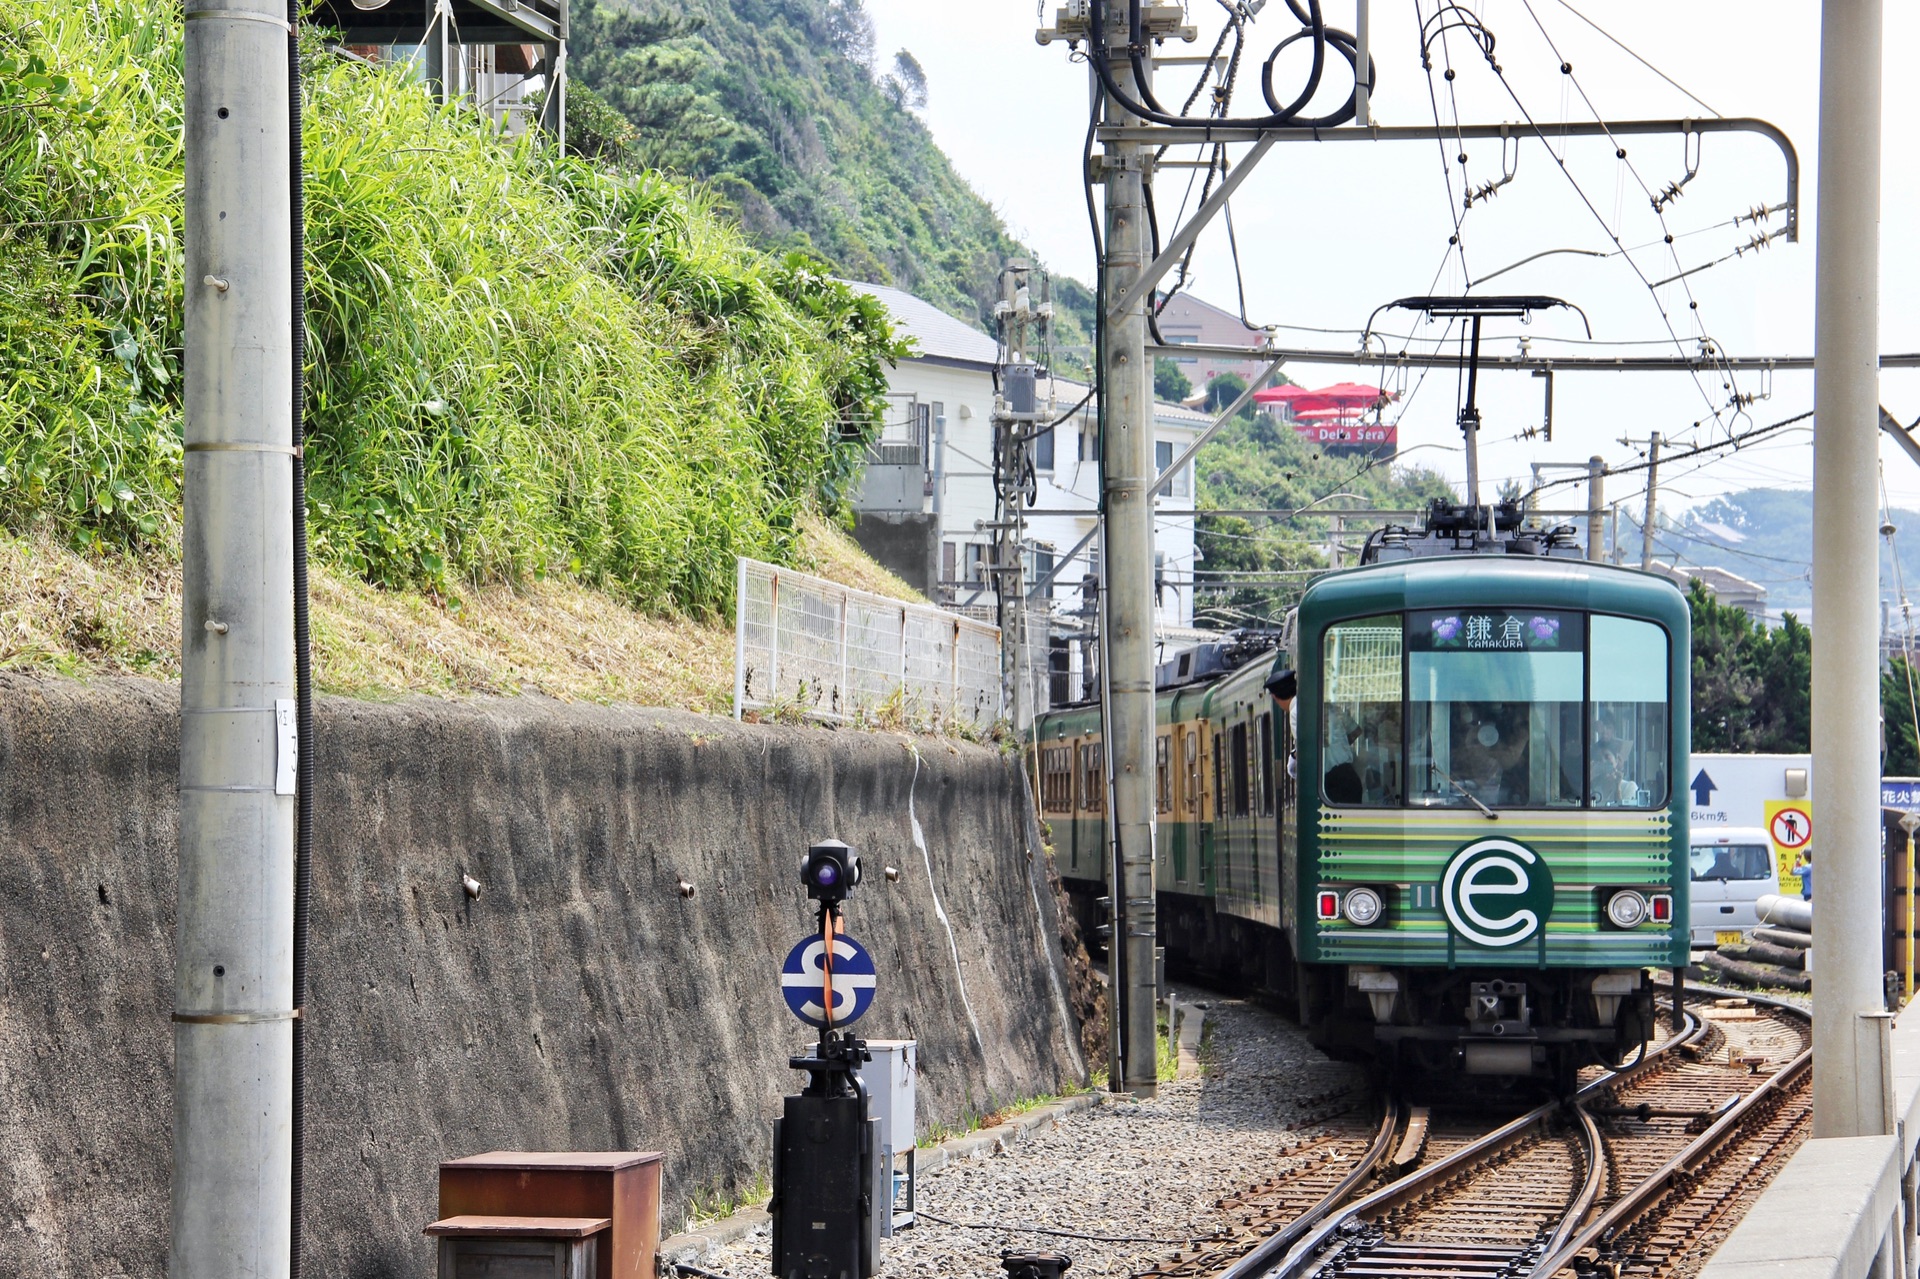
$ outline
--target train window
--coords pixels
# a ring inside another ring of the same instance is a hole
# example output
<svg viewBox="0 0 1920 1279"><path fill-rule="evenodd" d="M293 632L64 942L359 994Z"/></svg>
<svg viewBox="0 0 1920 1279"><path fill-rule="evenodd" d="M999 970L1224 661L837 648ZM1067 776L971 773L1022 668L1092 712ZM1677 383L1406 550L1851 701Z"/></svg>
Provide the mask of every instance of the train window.
<svg viewBox="0 0 1920 1279"><path fill-rule="evenodd" d="M1421 806L1576 807L1581 804L1583 771L1582 706L1584 683L1585 616L1577 613L1460 609L1408 614L1410 801Z"/></svg>
<svg viewBox="0 0 1920 1279"><path fill-rule="evenodd" d="M1158 812L1169 813L1173 810L1173 772L1171 766L1171 735L1157 735L1156 740L1156 807Z"/></svg>
<svg viewBox="0 0 1920 1279"><path fill-rule="evenodd" d="M1083 811L1104 812L1105 787L1103 749L1099 744L1090 744L1079 747L1080 807Z"/></svg>
<svg viewBox="0 0 1920 1279"><path fill-rule="evenodd" d="M1401 801L1401 736L1403 627L1400 615L1386 615L1338 623L1327 630L1323 647L1325 700L1322 717L1322 748L1323 792L1328 802L1337 805L1397 806Z"/></svg>
<svg viewBox="0 0 1920 1279"><path fill-rule="evenodd" d="M1593 659L1591 681L1591 803L1597 807L1660 808L1668 802L1669 653L1666 632L1650 622L1595 614L1591 619Z"/></svg>
<svg viewBox="0 0 1920 1279"><path fill-rule="evenodd" d="M1264 816L1271 816L1274 812L1274 757L1273 718L1271 713L1263 713L1258 719L1258 752L1259 813Z"/></svg>
<svg viewBox="0 0 1920 1279"><path fill-rule="evenodd" d="M1230 774L1232 783L1231 796L1231 811L1234 816L1246 816L1250 814L1248 732L1246 723L1239 723L1232 726L1229 733Z"/></svg>
<svg viewBox="0 0 1920 1279"><path fill-rule="evenodd" d="M1042 805L1044 810L1051 813L1068 813L1072 811L1072 777L1071 748L1066 746L1042 748Z"/></svg>
<svg viewBox="0 0 1920 1279"><path fill-rule="evenodd" d="M1280 741L1276 756L1277 761L1284 761L1284 766L1277 765L1281 808L1292 807L1298 800L1297 763L1295 755L1298 702L1294 701L1280 720Z"/></svg>
<svg viewBox="0 0 1920 1279"><path fill-rule="evenodd" d="M1186 770L1186 800L1191 816L1200 817L1202 782L1202 776L1199 763L1199 729L1189 729L1184 736L1184 755Z"/></svg>

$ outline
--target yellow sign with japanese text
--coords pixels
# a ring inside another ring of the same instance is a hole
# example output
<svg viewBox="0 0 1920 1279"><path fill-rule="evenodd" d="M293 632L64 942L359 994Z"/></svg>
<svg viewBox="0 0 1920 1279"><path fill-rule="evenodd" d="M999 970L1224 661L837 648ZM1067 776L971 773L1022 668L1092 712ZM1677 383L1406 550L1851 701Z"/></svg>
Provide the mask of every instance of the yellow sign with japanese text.
<svg viewBox="0 0 1920 1279"><path fill-rule="evenodd" d="M1810 862L1813 827L1810 800L1768 800L1763 804L1768 835L1775 857L1779 890L1782 895L1797 897L1801 894L1801 880L1794 872L1797 866Z"/></svg>

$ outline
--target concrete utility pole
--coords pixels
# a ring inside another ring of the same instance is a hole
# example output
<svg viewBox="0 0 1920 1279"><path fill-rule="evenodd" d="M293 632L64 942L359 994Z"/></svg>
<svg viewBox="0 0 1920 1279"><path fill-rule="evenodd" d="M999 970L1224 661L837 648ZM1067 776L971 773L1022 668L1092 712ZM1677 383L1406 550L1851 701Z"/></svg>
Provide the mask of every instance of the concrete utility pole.
<svg viewBox="0 0 1920 1279"><path fill-rule="evenodd" d="M188 8L185 30L185 424L179 861L176 933L171 1279L286 1276L291 1262L293 916L295 879L292 393L293 358L288 25L283 0L229 0L225 9Z"/></svg>
<svg viewBox="0 0 1920 1279"><path fill-rule="evenodd" d="M1657 493L1660 451L1663 441L1656 433L1649 440L1649 465L1642 535L1642 554L1640 566L1643 571L1651 570L1654 560L1654 532L1657 513Z"/></svg>
<svg viewBox="0 0 1920 1279"><path fill-rule="evenodd" d="M1033 299L1033 264L1021 258L1008 262L1000 277L1002 296L994 309L999 335L999 390L992 415L996 448L995 587L1002 638L1003 686L1009 719L1016 733L1027 733L1035 718L1035 691L1028 631L1028 602L1025 584L1025 512L1030 483L1035 483L1034 434L1043 415L1036 386L1041 370L1033 356L1052 317L1051 301Z"/></svg>
<svg viewBox="0 0 1920 1279"><path fill-rule="evenodd" d="M1605 509L1605 485L1606 465L1603 457L1595 456L1589 459L1588 533L1587 556L1589 561L1598 562L1606 558L1603 540Z"/></svg>
<svg viewBox="0 0 1920 1279"><path fill-rule="evenodd" d="M1813 966L1819 975L1820 997L1814 1004L1814 1137L1886 1135L1893 1131L1890 1052L1882 989L1878 722L1880 713L1875 614L1878 600L1878 439L1877 334L1882 116L1882 0L1828 0L1822 5L1816 266L1813 611L1817 631L1812 660L1812 737L1820 875Z"/></svg>
<svg viewBox="0 0 1920 1279"><path fill-rule="evenodd" d="M1152 257L1142 187L1147 154L1135 142L1108 142L1101 161L1106 194L1105 327L1100 392L1106 588L1102 595L1103 703L1109 782L1108 828L1115 870L1110 886L1115 908L1109 1005L1118 1055L1110 1074L1112 1089L1150 1096L1157 1090L1156 1019L1155 757L1152 606L1153 532L1151 485L1155 475L1151 369L1145 354L1147 290L1137 286ZM1105 8L1105 29L1091 34L1104 45L1118 89L1132 95L1136 81L1125 51L1129 42L1127 6L1113 3ZM1130 125L1140 122L1110 98L1104 110L1107 124Z"/></svg>

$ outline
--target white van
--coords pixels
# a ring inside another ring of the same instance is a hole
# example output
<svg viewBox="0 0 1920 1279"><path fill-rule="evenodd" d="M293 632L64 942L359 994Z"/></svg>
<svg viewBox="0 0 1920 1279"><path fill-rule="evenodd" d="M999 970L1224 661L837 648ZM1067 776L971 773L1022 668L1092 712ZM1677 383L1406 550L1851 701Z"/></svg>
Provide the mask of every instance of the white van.
<svg viewBox="0 0 1920 1279"><path fill-rule="evenodd" d="M1765 830L1758 827L1695 827L1690 836L1690 937L1693 948L1745 941L1759 922L1755 903L1760 896L1779 892L1772 847Z"/></svg>

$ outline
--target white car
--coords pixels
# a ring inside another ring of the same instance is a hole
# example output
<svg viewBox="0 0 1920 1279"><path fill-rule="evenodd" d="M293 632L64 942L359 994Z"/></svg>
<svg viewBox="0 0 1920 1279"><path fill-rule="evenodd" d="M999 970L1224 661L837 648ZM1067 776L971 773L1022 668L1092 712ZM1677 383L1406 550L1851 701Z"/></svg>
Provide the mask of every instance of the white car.
<svg viewBox="0 0 1920 1279"><path fill-rule="evenodd" d="M1695 948L1747 940L1759 921L1755 904L1760 896L1781 892L1772 846L1765 830L1758 828L1723 828L1695 829L1690 838L1690 939Z"/></svg>

